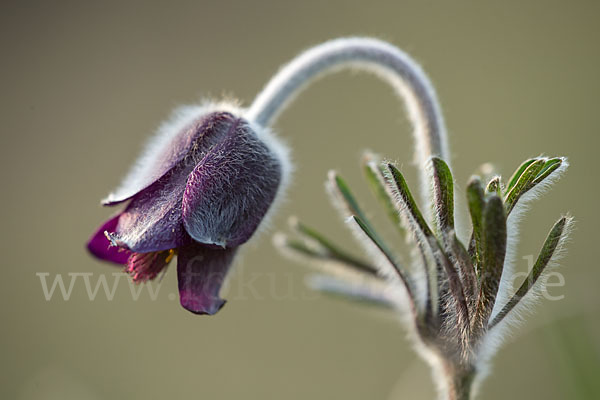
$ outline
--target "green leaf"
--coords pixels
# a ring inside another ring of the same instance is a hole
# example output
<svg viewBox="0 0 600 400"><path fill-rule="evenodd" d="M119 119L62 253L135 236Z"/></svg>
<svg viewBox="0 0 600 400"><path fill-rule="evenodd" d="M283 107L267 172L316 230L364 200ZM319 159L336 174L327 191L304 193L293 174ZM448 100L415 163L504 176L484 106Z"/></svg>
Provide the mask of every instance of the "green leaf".
<svg viewBox="0 0 600 400"><path fill-rule="evenodd" d="M392 302L384 296L383 292L386 288L379 285L351 282L333 276L316 274L308 277L307 284L311 289L318 291L330 296L359 303L363 305L382 307L388 309L394 308Z"/></svg>
<svg viewBox="0 0 600 400"><path fill-rule="evenodd" d="M430 160L433 174L434 213L440 232L444 232L454 228L454 206L453 183L453 178L450 170L447 164L441 159L433 156Z"/></svg>
<svg viewBox="0 0 600 400"><path fill-rule="evenodd" d="M390 253L386 250L385 246L381 240L371 229L368 224L359 217L355 215L349 217L372 242L380 251L385 257L389 263L395 267L399 274L403 274L399 267L396 263L395 257Z"/></svg>
<svg viewBox="0 0 600 400"><path fill-rule="evenodd" d="M375 196L382 204L388 216L403 237L405 233L405 231L402 226L401 220L398 212L394 205L394 201L390 194L386 189L385 178L383 174L383 167L380 165L377 157L370 153L366 153L363 159L363 169L370 187Z"/></svg>
<svg viewBox="0 0 600 400"><path fill-rule="evenodd" d="M540 159L536 157L528 160L524 161L514 173L510 179L508 184L505 190L505 194L506 194L514 187L518 180L526 169L534 162Z"/></svg>
<svg viewBox="0 0 600 400"><path fill-rule="evenodd" d="M486 187L485 193L495 193L499 196L502 196L501 189L501 184L500 177L498 176L494 176L489 182Z"/></svg>
<svg viewBox="0 0 600 400"><path fill-rule="evenodd" d="M427 224L415 201L401 172L393 164L388 164L387 167L400 200L399 209L409 220L415 236L422 240L417 239L417 243L422 254L424 261L428 259L426 248L429 250L435 262L435 271L426 270L427 281L427 286L430 293L428 297L434 299L433 303L427 306L433 307L435 304L441 307L442 303L437 304L437 298L439 297L440 281L446 275L450 284L450 290L452 295L456 301L457 312L464 317L462 321L468 322L468 311L461 281L458 273L437 240L432 231ZM439 170L443 172L444 166L438 163ZM448 194L448 190L440 189L440 196L443 191ZM449 176L440 172L439 176L444 175ZM427 266L427 262L423 263Z"/></svg>
<svg viewBox="0 0 600 400"><path fill-rule="evenodd" d="M408 213L408 217L413 220L418 228L418 233L419 233L428 238L433 236L433 232L429 227L418 207L402 174L393 164L387 163L387 170L388 170L398 193L404 206L399 206L399 211L402 213Z"/></svg>
<svg viewBox="0 0 600 400"><path fill-rule="evenodd" d="M392 254L388 253L384 245L378 237L360 217L354 215L350 217L350 222L361 231L364 233L364 234L381 253L385 257L387 261L394 269L394 271L403 283L408 294L413 304L412 303L413 310L415 309L413 291L412 286L402 269L397 265Z"/></svg>
<svg viewBox="0 0 600 400"><path fill-rule="evenodd" d="M565 227L569 221L567 217L561 217L555 224L550 231L544 243L536 261L529 275L509 301L497 315L490 324L490 328L494 326L500 322L518 303L528 292L533 286L544 270L552 258L565 232Z"/></svg>
<svg viewBox="0 0 600 400"><path fill-rule="evenodd" d="M543 168L546 162L544 159L537 159L526 167L522 174L518 178L515 184L506 195L505 200L508 215L510 213L516 204L520 197L533 187L532 183Z"/></svg>
<svg viewBox="0 0 600 400"><path fill-rule="evenodd" d="M472 223L473 230L470 243L469 244L469 252L473 257L473 262L478 269L480 268L482 260L482 240L483 218L483 211L485 204L485 196L482 182L478 176L474 176L470 180L467 186L467 200Z"/></svg>
<svg viewBox="0 0 600 400"><path fill-rule="evenodd" d="M480 290L477 308L477 318L478 328L486 328L488 319L494 305L502 273L506 251L507 230L506 227L506 215L504 205L501 198L493 193L486 202L483 212L482 247L483 252L480 281Z"/></svg>
<svg viewBox="0 0 600 400"><path fill-rule="evenodd" d="M312 254L315 256L325 259L330 259L344 263L354 268L370 274L376 274L377 270L375 267L357 258L345 251L328 239L322 234L298 221L298 220L294 218L289 220L292 229L305 238L320 247L322 251L317 253L319 255ZM290 247L294 246L297 250L301 250L305 253L308 252L304 249L299 249L298 243L290 240L289 245Z"/></svg>
<svg viewBox="0 0 600 400"><path fill-rule="evenodd" d="M344 179L339 176L335 171L329 171L329 181L331 186L338 195L340 199L344 202L344 205L350 215L356 215L360 217L363 221L367 221L366 215L365 215Z"/></svg>
<svg viewBox="0 0 600 400"><path fill-rule="evenodd" d="M451 255L451 260L442 250L437 242L431 245L434 255L443 268L448 279L450 292L455 301L456 311L460 318L460 322L468 330L469 313L462 280L455 266L457 265L466 271L470 268L462 262L464 261L470 264L470 259L464 247L458 240L454 232L454 208L453 177L447 164L441 158L433 157L431 159L434 205L434 214L436 222L443 239L444 244ZM469 272L473 276L472 264ZM474 289L470 286L469 290Z"/></svg>
<svg viewBox="0 0 600 400"><path fill-rule="evenodd" d="M277 233L274 237L276 240L276 246L284 250L290 251L294 254L313 260L325 260L329 259L327 254L315 249L308 245L303 241L299 239L295 239L288 236L282 233Z"/></svg>
<svg viewBox="0 0 600 400"><path fill-rule="evenodd" d="M449 291L455 302L456 311L456 315L459 316L459 323L463 325L463 331L468 331L469 327L469 309L465 295L462 281L461 281L460 276L454 265L446 254L439 247L433 251L436 259L441 265L446 274L448 281ZM446 292L441 294L445 297ZM440 302L440 306L444 305ZM441 308L439 312L443 311Z"/></svg>
<svg viewBox="0 0 600 400"><path fill-rule="evenodd" d="M507 206L507 212L510 213L522 196L537 185L544 181L547 178L563 164L564 158L557 157L552 159L539 158L529 164L517 179L513 187L506 193L505 202Z"/></svg>
<svg viewBox="0 0 600 400"><path fill-rule="evenodd" d="M454 231L451 231L450 235L450 251L453 256L453 262L457 265L460 272L462 284L464 289L464 293L467 298L470 299L474 298L476 294L477 284L478 284L475 269L470 256L464 246L457 237Z"/></svg>
<svg viewBox="0 0 600 400"><path fill-rule="evenodd" d="M538 184L549 176L557 169L563 164L564 158L558 157L547 160L542 169L533 181L534 185Z"/></svg>
<svg viewBox="0 0 600 400"><path fill-rule="evenodd" d="M377 241L385 253L394 259L394 265L398 266L397 260L398 258L394 256L389 246L386 245L384 241L377 233L373 226L369 221L359 205L356 199L350 190L346 182L334 171L330 171L328 185L329 188L335 196L332 201L340 200L342 204L342 208L346 210L348 216L357 216L366 225L373 236L377 238Z"/></svg>

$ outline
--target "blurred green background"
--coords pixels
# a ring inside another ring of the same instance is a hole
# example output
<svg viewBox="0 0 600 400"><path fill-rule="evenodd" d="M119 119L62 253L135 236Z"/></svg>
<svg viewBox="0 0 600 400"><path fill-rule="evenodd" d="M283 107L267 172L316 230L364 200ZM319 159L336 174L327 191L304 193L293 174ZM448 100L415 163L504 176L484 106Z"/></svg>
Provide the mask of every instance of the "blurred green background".
<svg viewBox="0 0 600 400"><path fill-rule="evenodd" d="M68 302L57 293L46 302L37 272L50 274L93 273L92 281L118 270L92 259L83 248L88 236L112 211L99 207L99 199L118 183L150 133L175 106L205 97L237 96L246 106L280 64L311 45L342 35L373 35L399 45L421 62L438 89L449 128L454 170L460 195L469 176L482 162L491 161L507 176L524 158L541 154L569 156L572 165L565 177L530 211L522 226L521 255L536 254L549 227L564 212L570 211L578 222L562 266L566 286L551 289L553 295L565 295L561 301L545 301L499 352L491 376L484 382L481 399L600 399L597 377L600 367L600 270L595 261L598 219L597 161L600 52L600 3L593 1L329 1L176 1L172 2L4 1L0 7L0 40L2 51L0 168L2 180L1 235L2 256L0 397L8 399L100 399L175 398L258 399L432 399L435 392L426 366L414 355L397 320L379 311L312 294L302 284L307 270L280 257L270 244L271 233L285 228L287 216L293 214L353 246L322 190L327 169L336 168L346 177L371 210L376 210L357 165L362 149L369 148L399 161L415 186L410 130L398 101L383 83L365 74L342 73L324 79L301 96L277 123L276 130L291 144L297 169L289 198L272 223L271 230L245 249L229 284L227 306L215 317L197 317L182 309L174 298L177 283L174 268L167 272L155 302L144 292L133 302L127 282L122 279L111 302L102 292L91 302L80 277Z"/></svg>

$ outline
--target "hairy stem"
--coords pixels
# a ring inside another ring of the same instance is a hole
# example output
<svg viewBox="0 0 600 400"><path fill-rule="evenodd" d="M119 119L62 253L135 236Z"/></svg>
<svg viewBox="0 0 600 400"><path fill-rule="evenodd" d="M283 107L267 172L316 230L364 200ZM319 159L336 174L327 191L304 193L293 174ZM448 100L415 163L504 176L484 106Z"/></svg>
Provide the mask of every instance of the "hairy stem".
<svg viewBox="0 0 600 400"><path fill-rule="evenodd" d="M411 121L414 127L414 135L416 143L416 162L422 167L431 156L437 156L448 162L448 146L445 126L440 106L434 88L420 66L405 53L393 45L376 39L366 38L342 38L329 41L312 48L299 55L277 73L255 99L246 114L247 118L263 126L267 126L273 123L280 113L296 96L304 88L315 78L324 74L346 68L355 68L374 73L390 84L404 101ZM427 203L425 210L430 210L431 199L427 183L431 177L421 167L422 174L423 196Z"/></svg>
<svg viewBox="0 0 600 400"><path fill-rule="evenodd" d="M444 380L440 386L440 400L472 400L473 396L472 386L474 381L476 372L474 368L469 366L464 366L447 363L443 365L442 377L440 379Z"/></svg>

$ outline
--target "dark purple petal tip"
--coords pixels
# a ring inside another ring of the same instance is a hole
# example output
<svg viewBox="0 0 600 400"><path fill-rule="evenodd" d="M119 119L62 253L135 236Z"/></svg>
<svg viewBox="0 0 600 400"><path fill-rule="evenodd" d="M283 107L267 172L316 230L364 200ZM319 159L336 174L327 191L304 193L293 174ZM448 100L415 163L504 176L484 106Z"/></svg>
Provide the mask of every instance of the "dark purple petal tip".
<svg viewBox="0 0 600 400"><path fill-rule="evenodd" d="M178 283L181 305L190 312L202 315L214 315L223 307L226 301L219 297L219 292L229 269L237 249L212 249L196 243L179 249L178 256Z"/></svg>
<svg viewBox="0 0 600 400"><path fill-rule="evenodd" d="M122 248L113 245L104 232L112 232L115 230L119 220L120 214L119 214L105 222L91 237L87 244L87 248L91 254L100 259L118 264L127 264L128 259L131 254L130 252Z"/></svg>

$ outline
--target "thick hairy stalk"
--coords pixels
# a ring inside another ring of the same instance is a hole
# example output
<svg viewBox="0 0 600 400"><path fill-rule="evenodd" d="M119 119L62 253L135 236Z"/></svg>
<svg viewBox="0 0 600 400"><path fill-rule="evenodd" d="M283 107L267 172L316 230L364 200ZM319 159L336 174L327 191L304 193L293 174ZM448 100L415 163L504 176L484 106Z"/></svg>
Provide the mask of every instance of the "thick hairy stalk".
<svg viewBox="0 0 600 400"><path fill-rule="evenodd" d="M258 95L246 113L247 118L263 126L270 126L288 104L296 97L298 93L317 77L342 69L352 68L374 73L392 86L397 93L404 101L410 119L414 127L413 133L416 144L415 158L419 166L423 166L431 156L437 156L449 162L448 144L446 130L440 106L433 86L421 68L410 56L391 44L373 38L341 38L318 45L304 52L282 68L270 81ZM427 173L421 168L422 194L427 204L425 210L430 211L430 198Z"/></svg>

